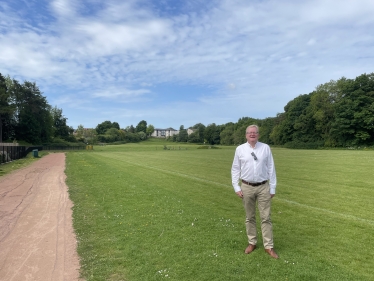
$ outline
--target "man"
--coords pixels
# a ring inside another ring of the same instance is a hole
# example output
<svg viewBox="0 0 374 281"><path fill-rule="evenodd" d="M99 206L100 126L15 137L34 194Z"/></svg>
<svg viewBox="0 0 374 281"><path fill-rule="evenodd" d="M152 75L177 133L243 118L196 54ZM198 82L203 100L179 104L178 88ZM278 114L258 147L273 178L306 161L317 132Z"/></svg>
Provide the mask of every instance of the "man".
<svg viewBox="0 0 374 281"><path fill-rule="evenodd" d="M270 216L271 214L271 198L275 196L276 182L276 173L272 154L270 148L267 144L258 141L259 135L259 129L257 125L252 125L247 127L246 132L246 136L247 142L237 147L235 153L231 171L232 177L232 184L237 195L242 199L246 214L246 219L245 223L249 246L245 250L245 254L249 254L256 249L257 238L256 223L256 200L258 205L261 221L261 227L265 252L269 254L272 258L278 259L278 255L274 250L272 224ZM241 179L241 185L239 185L239 179Z"/></svg>

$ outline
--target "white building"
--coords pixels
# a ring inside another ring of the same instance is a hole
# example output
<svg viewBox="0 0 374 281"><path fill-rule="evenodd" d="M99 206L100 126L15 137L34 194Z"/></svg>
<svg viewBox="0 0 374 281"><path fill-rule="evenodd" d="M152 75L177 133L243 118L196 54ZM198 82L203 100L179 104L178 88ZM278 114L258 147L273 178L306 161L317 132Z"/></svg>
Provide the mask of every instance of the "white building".
<svg viewBox="0 0 374 281"><path fill-rule="evenodd" d="M152 137L163 138L167 138L167 137L175 135L179 133L179 131L174 129L170 127L171 128L163 129L155 128L153 133L151 135Z"/></svg>
<svg viewBox="0 0 374 281"><path fill-rule="evenodd" d="M189 135L196 131L196 129L194 129L188 128L187 131L188 136Z"/></svg>

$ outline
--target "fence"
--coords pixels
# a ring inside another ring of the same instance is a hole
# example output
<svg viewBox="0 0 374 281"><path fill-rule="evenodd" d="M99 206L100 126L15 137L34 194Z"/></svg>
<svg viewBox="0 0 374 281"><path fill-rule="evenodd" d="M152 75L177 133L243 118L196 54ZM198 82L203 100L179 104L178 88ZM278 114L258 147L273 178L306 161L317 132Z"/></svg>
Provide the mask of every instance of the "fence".
<svg viewBox="0 0 374 281"><path fill-rule="evenodd" d="M25 157L27 155L26 148L25 146L11 146L5 145L7 146L1 145L0 148L0 164L6 163L18 159Z"/></svg>
<svg viewBox="0 0 374 281"><path fill-rule="evenodd" d="M1 143L0 146L0 164L6 163L9 162L26 157L27 154L33 150L36 149L39 151L44 150L54 150L52 151L61 150L85 150L87 146L39 146L27 147L23 146L13 145L12 146L8 144L5 145Z"/></svg>
<svg viewBox="0 0 374 281"><path fill-rule="evenodd" d="M19 144L15 142L16 143L0 143L0 146L18 146Z"/></svg>
<svg viewBox="0 0 374 281"><path fill-rule="evenodd" d="M86 146L41 146L43 147L39 150L85 150L86 148Z"/></svg>

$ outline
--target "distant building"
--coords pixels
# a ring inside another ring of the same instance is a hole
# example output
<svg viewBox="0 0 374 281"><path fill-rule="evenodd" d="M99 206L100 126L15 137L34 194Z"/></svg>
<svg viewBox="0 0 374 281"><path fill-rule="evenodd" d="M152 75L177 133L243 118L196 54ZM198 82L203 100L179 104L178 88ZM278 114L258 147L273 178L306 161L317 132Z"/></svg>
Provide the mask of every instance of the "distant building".
<svg viewBox="0 0 374 281"><path fill-rule="evenodd" d="M90 128L83 128L83 133L93 130L94 130L96 129ZM76 136L78 133L78 129L76 129L73 131L73 135Z"/></svg>
<svg viewBox="0 0 374 281"><path fill-rule="evenodd" d="M170 127L171 128L163 129L155 128L153 133L151 135L152 137L163 138L167 138L167 137L175 135L179 133L179 131L174 129Z"/></svg>
<svg viewBox="0 0 374 281"><path fill-rule="evenodd" d="M188 136L189 135L196 131L196 129L194 129L188 128L187 131Z"/></svg>

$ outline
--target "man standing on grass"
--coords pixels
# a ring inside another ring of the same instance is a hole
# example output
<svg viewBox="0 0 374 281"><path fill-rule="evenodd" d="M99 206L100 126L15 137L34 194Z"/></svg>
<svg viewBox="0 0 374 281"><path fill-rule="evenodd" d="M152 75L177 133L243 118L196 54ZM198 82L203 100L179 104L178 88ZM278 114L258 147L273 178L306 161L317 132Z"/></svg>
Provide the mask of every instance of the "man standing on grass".
<svg viewBox="0 0 374 281"><path fill-rule="evenodd" d="M245 254L249 254L256 249L257 238L256 223L256 200L258 205L261 221L261 227L265 252L269 254L272 258L278 259L278 255L274 250L272 224L270 216L271 214L271 198L275 195L276 183L276 176L275 167L272 154L270 148L267 144L258 141L259 135L259 129L257 125L252 125L247 127L246 132L246 136L247 142L237 147L235 153L231 171L232 177L232 184L237 195L242 199L246 215L246 219L245 223L249 246L245 250ZM241 179L241 185L239 185L239 179Z"/></svg>

